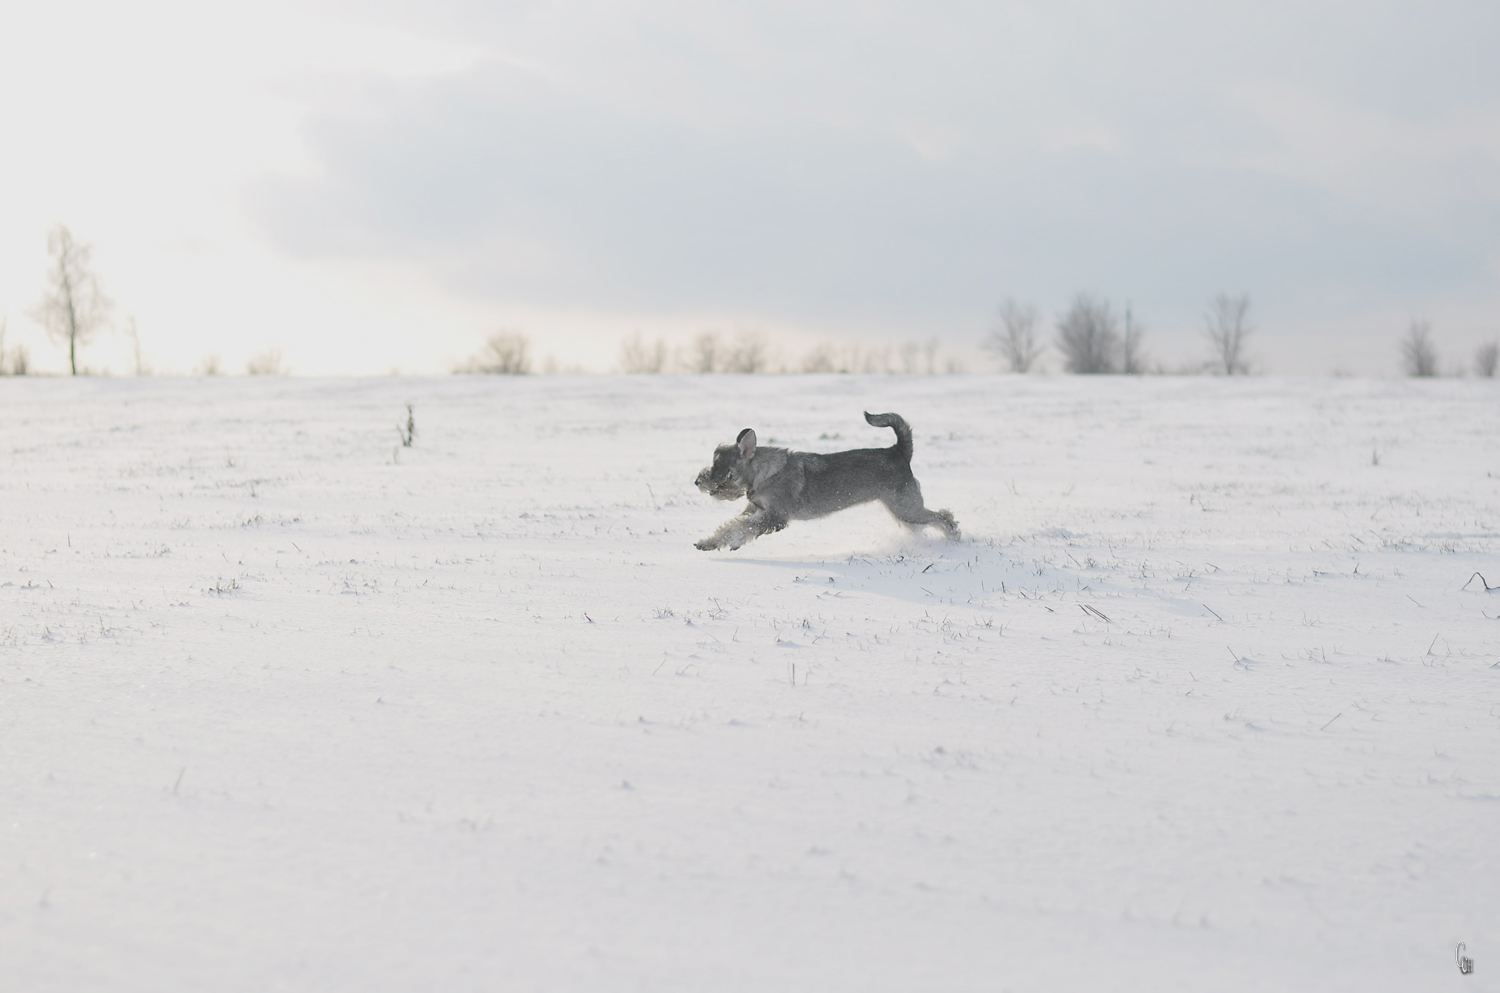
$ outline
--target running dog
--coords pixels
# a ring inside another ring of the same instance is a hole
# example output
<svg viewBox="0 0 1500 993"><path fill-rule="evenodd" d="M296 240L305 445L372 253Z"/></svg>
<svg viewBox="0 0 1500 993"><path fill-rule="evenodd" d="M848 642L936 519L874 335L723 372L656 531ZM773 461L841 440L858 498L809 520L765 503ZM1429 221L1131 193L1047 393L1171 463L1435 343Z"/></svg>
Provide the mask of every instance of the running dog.
<svg viewBox="0 0 1500 993"><path fill-rule="evenodd" d="M941 528L948 539L958 539L959 530L951 511L926 509L920 487L910 468L913 449L911 430L903 418L896 413L865 414L865 419L871 426L892 428L898 441L891 448L854 450L824 454L799 452L777 447L759 447L753 429L742 429L734 443L716 447L711 465L699 472L694 484L703 492L719 500L749 499L745 511L721 525L713 534L695 543L698 550L737 549L754 538L786 528L789 521L816 519L853 506L877 500L915 533L928 524Z"/></svg>

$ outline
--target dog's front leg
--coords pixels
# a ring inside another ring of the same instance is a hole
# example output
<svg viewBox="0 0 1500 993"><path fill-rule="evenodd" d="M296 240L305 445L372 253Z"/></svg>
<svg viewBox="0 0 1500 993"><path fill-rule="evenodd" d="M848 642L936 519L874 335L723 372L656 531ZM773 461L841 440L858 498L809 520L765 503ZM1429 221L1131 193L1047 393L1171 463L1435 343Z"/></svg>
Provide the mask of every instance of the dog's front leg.
<svg viewBox="0 0 1500 993"><path fill-rule="evenodd" d="M745 511L723 523L713 534L695 543L697 549L706 551L723 547L732 540L736 543L732 546L738 548L743 540L737 537L743 530L746 523L754 513L754 508L747 507Z"/></svg>
<svg viewBox="0 0 1500 993"><path fill-rule="evenodd" d="M745 512L727 521L712 535L694 544L699 550L710 550L727 546L731 550L736 550L760 535L778 531L787 526L785 518L755 507L747 507Z"/></svg>

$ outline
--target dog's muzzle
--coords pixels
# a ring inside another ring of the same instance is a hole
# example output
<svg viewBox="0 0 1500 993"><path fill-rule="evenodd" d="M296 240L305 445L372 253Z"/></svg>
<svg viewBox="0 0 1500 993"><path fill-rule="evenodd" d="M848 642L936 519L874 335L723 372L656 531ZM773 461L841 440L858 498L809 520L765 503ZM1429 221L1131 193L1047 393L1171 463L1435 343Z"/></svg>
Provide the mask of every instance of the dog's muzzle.
<svg viewBox="0 0 1500 993"><path fill-rule="evenodd" d="M746 489L731 477L715 482L712 478L712 472L711 467L703 470L695 479L695 484L698 489L716 499L725 501L736 500L746 495Z"/></svg>

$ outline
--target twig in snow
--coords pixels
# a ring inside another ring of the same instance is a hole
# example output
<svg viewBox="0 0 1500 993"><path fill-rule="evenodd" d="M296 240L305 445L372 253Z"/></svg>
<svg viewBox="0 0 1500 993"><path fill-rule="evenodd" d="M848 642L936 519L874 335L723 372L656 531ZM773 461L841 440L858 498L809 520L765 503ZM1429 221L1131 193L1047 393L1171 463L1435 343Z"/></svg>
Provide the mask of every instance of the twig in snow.
<svg viewBox="0 0 1500 993"><path fill-rule="evenodd" d="M1419 608L1424 606L1421 604L1408 594L1407 593L1407 598L1419 607Z"/></svg>
<svg viewBox="0 0 1500 993"><path fill-rule="evenodd" d="M1427 655L1432 655L1432 649L1440 636L1440 633L1435 635L1435 636L1427 651Z"/></svg>
<svg viewBox="0 0 1500 993"><path fill-rule="evenodd" d="M1237 664L1240 660L1238 655L1231 647L1226 645L1226 649L1231 652L1232 657Z"/></svg>
<svg viewBox="0 0 1500 993"><path fill-rule="evenodd" d="M412 403L406 405L408 417L404 427L398 423L396 428L402 447L412 448L416 433L413 407Z"/></svg>
<svg viewBox="0 0 1500 993"><path fill-rule="evenodd" d="M180 771L178 776L174 784L172 792L174 795L178 793L178 789L186 771L185 765Z"/></svg>
<svg viewBox="0 0 1500 993"><path fill-rule="evenodd" d="M1222 622L1223 618L1205 604L1200 604Z"/></svg>
<svg viewBox="0 0 1500 993"><path fill-rule="evenodd" d="M924 573L931 569L935 563L931 563L920 572Z"/></svg>
<svg viewBox="0 0 1500 993"><path fill-rule="evenodd" d="M1329 726L1341 716L1341 712L1338 713L1320 728L1320 731L1326 730Z"/></svg>
<svg viewBox="0 0 1500 993"><path fill-rule="evenodd" d="M1110 619L1100 611L1089 605L1081 605L1084 609L1108 623L1110 623Z"/></svg>
<svg viewBox="0 0 1500 993"><path fill-rule="evenodd" d="M1494 586L1490 586L1482 575L1476 571L1469 578L1461 589L1462 590L1467 589L1473 578L1480 578L1486 592L1500 591L1500 585Z"/></svg>

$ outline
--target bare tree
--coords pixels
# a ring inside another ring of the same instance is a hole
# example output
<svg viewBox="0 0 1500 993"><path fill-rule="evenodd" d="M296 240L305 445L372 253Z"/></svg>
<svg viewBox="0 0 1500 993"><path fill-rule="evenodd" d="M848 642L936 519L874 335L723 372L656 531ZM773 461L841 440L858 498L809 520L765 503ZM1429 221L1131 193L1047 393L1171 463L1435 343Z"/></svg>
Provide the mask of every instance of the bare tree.
<svg viewBox="0 0 1500 993"><path fill-rule="evenodd" d="M833 373L839 371L835 361L833 347L827 343L820 343L804 355L801 364L801 371L808 374L821 373Z"/></svg>
<svg viewBox="0 0 1500 993"><path fill-rule="evenodd" d="M920 363L921 344L914 342L907 342L900 347L901 373L908 375L913 375L919 373L921 368Z"/></svg>
<svg viewBox="0 0 1500 993"><path fill-rule="evenodd" d="M940 338L934 337L927 340L922 346L925 365L925 375L935 375L938 370L937 360L940 347Z"/></svg>
<svg viewBox="0 0 1500 993"><path fill-rule="evenodd" d="M1435 347L1431 340L1431 326L1429 321L1413 319L1406 336L1400 343L1403 367L1407 375L1414 377L1432 377L1437 374L1438 358Z"/></svg>
<svg viewBox="0 0 1500 993"><path fill-rule="evenodd" d="M78 375L77 352L106 322L111 305L92 266L92 247L76 241L66 226L58 223L48 235L48 250L53 262L47 274L49 288L32 314L56 341L67 343L71 375Z"/></svg>
<svg viewBox="0 0 1500 993"><path fill-rule="evenodd" d="M1245 341L1254 329L1246 322L1251 302L1247 293L1234 298L1226 293L1220 293L1213 300L1207 313L1205 334L1211 342L1213 357L1210 366L1214 371L1225 375L1248 374L1249 368L1244 352Z"/></svg>
<svg viewBox="0 0 1500 993"><path fill-rule="evenodd" d="M529 375L531 370L530 340L522 333L502 331L489 337L481 351L456 370L461 373L500 375Z"/></svg>
<svg viewBox="0 0 1500 993"><path fill-rule="evenodd" d="M659 338L653 344L647 344L638 331L622 343L621 354L621 367L626 374L659 374L664 371L667 360L667 346L665 341Z"/></svg>
<svg viewBox="0 0 1500 993"><path fill-rule="evenodd" d="M1480 346L1476 351L1474 359L1475 371L1477 375L1486 378L1494 378L1497 370L1497 364L1500 364L1500 342L1492 341Z"/></svg>
<svg viewBox="0 0 1500 993"><path fill-rule="evenodd" d="M1121 369L1124 374L1137 375L1145 373L1145 357L1141 342L1145 330L1134 321L1131 308L1127 305L1125 316L1125 325L1121 351L1122 360Z"/></svg>
<svg viewBox="0 0 1500 993"><path fill-rule="evenodd" d="M128 317L124 333L131 345L134 375L138 377L152 375L151 363L144 357L135 317Z"/></svg>
<svg viewBox="0 0 1500 993"><path fill-rule="evenodd" d="M734 348L725 358L723 371L733 373L750 374L770 372L770 347L765 335L758 331L747 329L738 333Z"/></svg>
<svg viewBox="0 0 1500 993"><path fill-rule="evenodd" d="M1006 364L1009 372L1023 374L1031 371L1042 350L1042 345L1036 340L1035 327L1038 315L1035 307L1021 304L1008 297L1000 306L989 332L980 347L993 353Z"/></svg>
<svg viewBox="0 0 1500 993"><path fill-rule="evenodd" d="M704 331L695 336L682 362L687 371L700 374L707 374L723 371L725 351L718 332Z"/></svg>
<svg viewBox="0 0 1500 993"><path fill-rule="evenodd" d="M1056 346L1063 354L1067 371L1080 374L1100 374L1113 373L1118 370L1121 341L1115 316L1106 301L1097 300L1088 294L1078 294L1068 312L1058 321Z"/></svg>
<svg viewBox="0 0 1500 993"><path fill-rule="evenodd" d="M8 328L8 317L0 317L0 376L9 375L26 376L29 366L29 352L24 344L17 344L13 349L7 348L6 343Z"/></svg>
<svg viewBox="0 0 1500 993"><path fill-rule="evenodd" d="M253 376L283 376L289 374L282 351L273 347L267 347L249 358L246 363L246 374Z"/></svg>
<svg viewBox="0 0 1500 993"><path fill-rule="evenodd" d="M217 353L208 353L199 360L194 370L196 375L208 377L215 377L223 374L222 357Z"/></svg>

